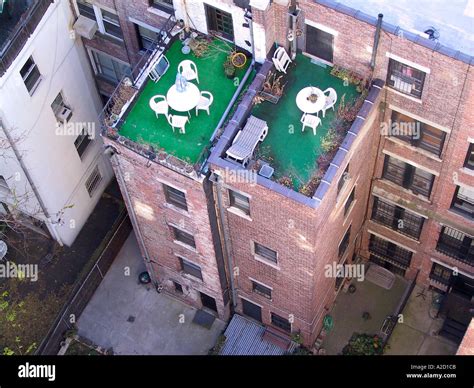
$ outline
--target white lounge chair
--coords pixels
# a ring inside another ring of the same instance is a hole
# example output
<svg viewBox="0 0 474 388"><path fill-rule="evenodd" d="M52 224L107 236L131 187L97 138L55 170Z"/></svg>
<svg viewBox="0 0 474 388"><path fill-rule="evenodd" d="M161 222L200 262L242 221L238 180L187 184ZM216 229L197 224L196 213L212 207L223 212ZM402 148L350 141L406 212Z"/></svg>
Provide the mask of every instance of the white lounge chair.
<svg viewBox="0 0 474 388"><path fill-rule="evenodd" d="M209 109L213 102L214 97L213 97L212 93L211 93L207 91L201 91L201 97L199 102L195 109L196 109L196 115L198 115L198 111L201 110L205 110L209 116L210 112Z"/></svg>
<svg viewBox="0 0 474 388"><path fill-rule="evenodd" d="M227 157L242 164L245 168L246 167L258 143L259 142L264 140L268 133L268 127L266 122L253 116L250 116L247 121L243 129L238 132L231 146L226 152Z"/></svg>
<svg viewBox="0 0 474 388"><path fill-rule="evenodd" d="M180 132L181 133L185 134L186 133L185 129L185 125L189 122L189 117L185 116L177 115L173 115L171 114L167 116L168 122L172 127L174 133L175 128L178 128Z"/></svg>
<svg viewBox="0 0 474 388"><path fill-rule="evenodd" d="M321 119L318 117L314 115L308 114L304 114L300 120L303 125L302 127L302 131L304 131L305 127L309 127L313 129L313 134L316 135L316 129L321 123Z"/></svg>
<svg viewBox="0 0 474 388"><path fill-rule="evenodd" d="M188 81L190 81L196 79L196 80L199 85L199 80L197 67L195 63L193 61L189 60L184 60L178 64L178 72L183 75L186 79Z"/></svg>
<svg viewBox="0 0 474 388"><path fill-rule="evenodd" d="M325 114L326 110L332 108L334 112L334 108L337 100L337 94L334 88L328 88L323 92L326 97L325 104L323 108L322 107L323 117L325 117Z"/></svg>
<svg viewBox="0 0 474 388"><path fill-rule="evenodd" d="M155 112L157 119L161 113L167 117L168 117L168 115L169 107L165 96L163 95L155 95L150 100L149 102L150 108Z"/></svg>
<svg viewBox="0 0 474 388"><path fill-rule="evenodd" d="M286 74L288 66L290 65L292 61L286 51L283 47L278 47L275 52L272 59L276 69L281 72L285 73Z"/></svg>

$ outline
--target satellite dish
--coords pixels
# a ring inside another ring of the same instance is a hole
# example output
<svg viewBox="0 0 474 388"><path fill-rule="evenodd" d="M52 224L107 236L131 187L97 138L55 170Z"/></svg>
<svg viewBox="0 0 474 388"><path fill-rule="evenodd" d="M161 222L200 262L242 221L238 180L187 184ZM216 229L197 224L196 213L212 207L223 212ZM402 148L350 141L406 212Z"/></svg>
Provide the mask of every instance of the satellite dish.
<svg viewBox="0 0 474 388"><path fill-rule="evenodd" d="M0 240L0 260L4 258L7 253L8 249L7 244L2 240Z"/></svg>

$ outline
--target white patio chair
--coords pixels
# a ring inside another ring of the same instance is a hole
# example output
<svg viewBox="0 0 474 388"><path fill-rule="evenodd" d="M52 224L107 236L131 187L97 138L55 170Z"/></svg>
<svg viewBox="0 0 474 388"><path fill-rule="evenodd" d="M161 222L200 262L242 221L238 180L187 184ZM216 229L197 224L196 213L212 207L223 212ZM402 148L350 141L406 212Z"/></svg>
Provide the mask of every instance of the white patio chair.
<svg viewBox="0 0 474 388"><path fill-rule="evenodd" d="M326 110L332 108L334 112L335 107L334 109L337 99L337 94L334 88L328 88L323 92L326 97L325 104L323 108L322 107L323 117L325 117L325 114Z"/></svg>
<svg viewBox="0 0 474 388"><path fill-rule="evenodd" d="M213 102L214 97L213 97L212 93L211 93L207 91L201 91L201 97L199 102L195 109L196 109L196 115L198 115L198 111L201 110L205 110L209 116L210 112L209 109Z"/></svg>
<svg viewBox="0 0 474 388"><path fill-rule="evenodd" d="M277 70L286 74L287 69L289 65L290 65L292 61L286 51L283 47L278 47L275 52L272 59L275 66Z"/></svg>
<svg viewBox="0 0 474 388"><path fill-rule="evenodd" d="M181 74L189 81L196 79L198 84L199 84L198 72L196 64L193 61L189 60L184 60L178 64L178 72Z"/></svg>
<svg viewBox="0 0 474 388"><path fill-rule="evenodd" d="M181 133L185 134L186 133L185 129L185 125L189 122L189 117L185 116L177 115L173 115L171 114L167 116L168 122L172 127L174 133L175 128L179 129Z"/></svg>
<svg viewBox="0 0 474 388"><path fill-rule="evenodd" d="M314 115L308 114L304 114L300 120L303 125L302 128L302 132L304 131L305 127L309 127L313 129L313 134L316 135L316 129L321 123L321 119L318 117Z"/></svg>
<svg viewBox="0 0 474 388"><path fill-rule="evenodd" d="M149 102L150 108L155 112L157 119L161 113L167 117L168 115L169 108L165 95L155 95L150 100Z"/></svg>

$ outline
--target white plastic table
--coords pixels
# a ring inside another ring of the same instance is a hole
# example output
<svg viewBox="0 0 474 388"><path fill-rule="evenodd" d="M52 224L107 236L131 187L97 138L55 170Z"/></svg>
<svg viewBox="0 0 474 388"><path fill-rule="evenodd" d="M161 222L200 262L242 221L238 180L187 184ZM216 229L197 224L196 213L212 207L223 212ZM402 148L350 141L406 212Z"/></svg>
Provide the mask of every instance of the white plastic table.
<svg viewBox="0 0 474 388"><path fill-rule="evenodd" d="M296 103L299 109L304 113L313 114L318 112L324 108L326 97L323 92L323 91L318 88L309 86L311 87L306 87L299 91L296 97ZM312 93L318 96L316 102L311 102L308 98Z"/></svg>
<svg viewBox="0 0 474 388"><path fill-rule="evenodd" d="M194 83L188 82L185 91L181 92L177 91L176 85L174 85L168 90L167 95L167 101L169 106L174 110L180 112L188 112L193 109L197 106L200 100L201 95L199 89Z"/></svg>

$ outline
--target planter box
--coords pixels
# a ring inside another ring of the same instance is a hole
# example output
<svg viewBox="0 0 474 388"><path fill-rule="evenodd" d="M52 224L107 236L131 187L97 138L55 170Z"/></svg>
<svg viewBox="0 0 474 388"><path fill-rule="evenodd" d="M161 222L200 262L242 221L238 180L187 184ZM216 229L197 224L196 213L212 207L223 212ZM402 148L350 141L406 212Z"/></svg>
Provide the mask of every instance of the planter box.
<svg viewBox="0 0 474 388"><path fill-rule="evenodd" d="M276 104L278 103L281 96L276 96L266 92L261 91L263 92L260 92L260 96L264 98L265 100L270 102L274 104Z"/></svg>

